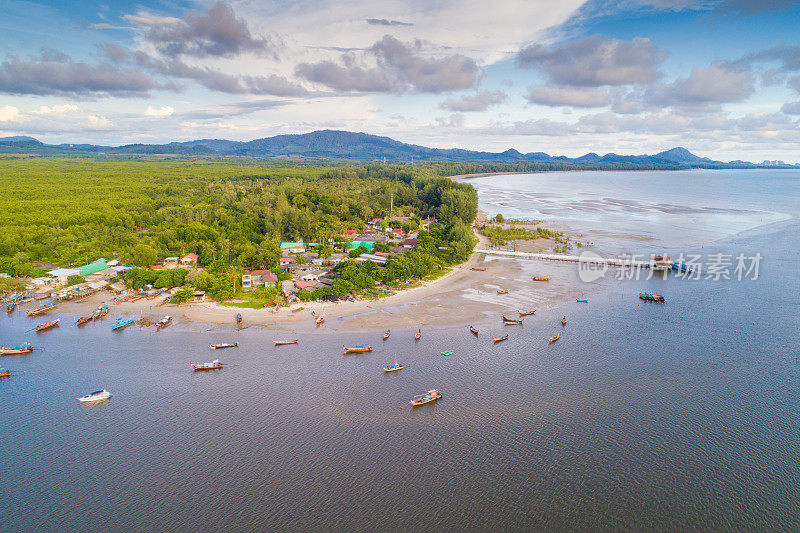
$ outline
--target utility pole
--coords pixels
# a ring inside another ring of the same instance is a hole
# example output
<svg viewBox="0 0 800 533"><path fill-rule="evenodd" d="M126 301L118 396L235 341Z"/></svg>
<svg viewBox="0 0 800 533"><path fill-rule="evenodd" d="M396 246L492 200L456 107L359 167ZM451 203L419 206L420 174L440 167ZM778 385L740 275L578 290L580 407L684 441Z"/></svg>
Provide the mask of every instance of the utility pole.
<svg viewBox="0 0 800 533"><path fill-rule="evenodd" d="M390 217L393 210L393 191L390 195Z"/></svg>

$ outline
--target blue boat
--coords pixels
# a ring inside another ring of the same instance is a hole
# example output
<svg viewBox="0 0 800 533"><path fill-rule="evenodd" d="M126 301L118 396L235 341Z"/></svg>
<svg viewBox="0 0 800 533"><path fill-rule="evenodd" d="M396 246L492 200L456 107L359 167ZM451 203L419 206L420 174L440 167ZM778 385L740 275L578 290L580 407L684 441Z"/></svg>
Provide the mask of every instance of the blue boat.
<svg viewBox="0 0 800 533"><path fill-rule="evenodd" d="M7 303L7 312L9 313L13 312L16 307L16 303L11 302L13 303Z"/></svg>
<svg viewBox="0 0 800 533"><path fill-rule="evenodd" d="M587 299L576 299L576 302L581 303L587 303L590 301Z"/></svg>
<svg viewBox="0 0 800 533"><path fill-rule="evenodd" d="M133 318L127 318L119 317L116 321L112 326L111 330L117 330L121 329L130 325L134 322Z"/></svg>
<svg viewBox="0 0 800 533"><path fill-rule="evenodd" d="M672 270L681 272L692 273L692 269L689 266L684 263L678 262L673 262L672 265Z"/></svg>

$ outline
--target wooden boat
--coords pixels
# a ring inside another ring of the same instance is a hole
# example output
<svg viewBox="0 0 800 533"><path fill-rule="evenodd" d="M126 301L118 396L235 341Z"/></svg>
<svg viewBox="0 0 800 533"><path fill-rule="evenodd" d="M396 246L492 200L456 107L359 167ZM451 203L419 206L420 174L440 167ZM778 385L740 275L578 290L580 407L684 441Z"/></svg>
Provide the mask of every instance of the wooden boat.
<svg viewBox="0 0 800 533"><path fill-rule="evenodd" d="M665 303L665 299L664 296L656 293L648 292L640 292L639 296L641 300L652 302L661 303Z"/></svg>
<svg viewBox="0 0 800 533"><path fill-rule="evenodd" d="M476 336L478 336L479 332L479 330L475 328L475 327L471 325L469 328L471 333L472 333Z"/></svg>
<svg viewBox="0 0 800 533"><path fill-rule="evenodd" d="M321 315L316 319L316 326L318 327L324 323L325 319L325 314Z"/></svg>
<svg viewBox="0 0 800 533"><path fill-rule="evenodd" d="M560 339L560 334L555 335L557 336L549 337L548 339L550 343L553 343Z"/></svg>
<svg viewBox="0 0 800 533"><path fill-rule="evenodd" d="M91 314L89 315L83 316L78 319L75 324L78 326L84 325L86 323L93 320L95 315Z"/></svg>
<svg viewBox="0 0 800 533"><path fill-rule="evenodd" d="M38 293L33 295L34 300L43 300L48 298L52 296L48 293Z"/></svg>
<svg viewBox="0 0 800 533"><path fill-rule="evenodd" d="M275 346L284 345L296 344L298 343L298 339L294 339L296 340L285 341L281 341L273 340Z"/></svg>
<svg viewBox="0 0 800 533"><path fill-rule="evenodd" d="M24 343L24 344L12 347L0 347L0 356L8 356L25 354L29 353L33 351L33 347L28 343Z"/></svg>
<svg viewBox="0 0 800 533"><path fill-rule="evenodd" d="M78 398L75 398L79 401L84 403L88 402L92 402L104 400L108 399L113 395L105 389L93 392L86 396Z"/></svg>
<svg viewBox="0 0 800 533"><path fill-rule="evenodd" d="M196 372L199 371L206 371L211 370L220 369L224 366L219 360L215 360L210 363L200 363L198 364L190 363L191 368Z"/></svg>
<svg viewBox="0 0 800 533"><path fill-rule="evenodd" d="M56 320L51 322L47 322L40 324L35 328L36 332L39 332L47 330L57 326L60 321L60 314L59 316Z"/></svg>
<svg viewBox="0 0 800 533"><path fill-rule="evenodd" d="M24 304L29 303L35 301L34 298L30 297L26 297L16 303L20 304Z"/></svg>
<svg viewBox="0 0 800 533"><path fill-rule="evenodd" d="M506 317L507 316L503 315L502 318L504 325L522 325L523 321Z"/></svg>
<svg viewBox="0 0 800 533"><path fill-rule="evenodd" d="M505 336L498 337L493 339L493 342L496 343L504 341L508 339L508 335L503 335Z"/></svg>
<svg viewBox="0 0 800 533"><path fill-rule="evenodd" d="M236 320L236 324L239 325L241 324L243 319L241 314L236 314L235 318Z"/></svg>
<svg viewBox="0 0 800 533"><path fill-rule="evenodd" d="M587 303L590 301L587 299L576 299L576 302L581 303Z"/></svg>
<svg viewBox="0 0 800 533"><path fill-rule="evenodd" d="M236 343L221 343L209 345L211 349L220 349L234 347L238 347L238 342L234 342Z"/></svg>
<svg viewBox="0 0 800 533"><path fill-rule="evenodd" d="M352 347L343 346L343 354L364 353L371 352L373 349L373 347L367 344L363 344L365 345L360 345Z"/></svg>
<svg viewBox="0 0 800 533"><path fill-rule="evenodd" d="M394 364L383 368L384 372L388 373L401 370L405 367L403 365L396 362Z"/></svg>
<svg viewBox="0 0 800 533"><path fill-rule="evenodd" d="M536 311L537 310L528 310L522 311L524 310L518 310L519 316L523 316L534 315Z"/></svg>
<svg viewBox="0 0 800 533"><path fill-rule="evenodd" d="M429 390L426 394L415 396L409 403L414 407L426 404L432 402L441 398L443 396L436 390Z"/></svg>
<svg viewBox="0 0 800 533"><path fill-rule="evenodd" d="M111 327L112 331L120 330L134 323L134 318L127 318L119 317Z"/></svg>
<svg viewBox="0 0 800 533"><path fill-rule="evenodd" d="M29 317L33 317L48 313L50 311L56 308L55 302L50 304L46 304L40 307L33 310L27 311L25 312Z"/></svg>
<svg viewBox="0 0 800 533"><path fill-rule="evenodd" d="M562 319L561 324L562 326L566 326L567 322L565 317L563 318Z"/></svg>
<svg viewBox="0 0 800 533"><path fill-rule="evenodd" d="M471 270L476 271L485 271L488 269L485 267L472 267Z"/></svg>
<svg viewBox="0 0 800 533"><path fill-rule="evenodd" d="M552 279L549 277L532 277L533 281L544 282L550 281Z"/></svg>
<svg viewBox="0 0 800 533"><path fill-rule="evenodd" d="M504 294L508 294L510 292L507 290L497 290L497 294L500 295Z"/></svg>
<svg viewBox="0 0 800 533"><path fill-rule="evenodd" d="M420 340L421 336L421 328L415 335L415 341L416 341Z"/></svg>
<svg viewBox="0 0 800 533"><path fill-rule="evenodd" d="M0 370L0 378L6 377L10 377L11 376L11 372L9 371L4 371Z"/></svg>
<svg viewBox="0 0 800 533"><path fill-rule="evenodd" d="M388 339L390 337L391 333L389 329L387 329L385 333L383 335L383 339L384 341Z"/></svg>
<svg viewBox="0 0 800 533"><path fill-rule="evenodd" d="M159 329L165 327L170 324L172 320L172 316L165 316L155 324L156 328Z"/></svg>
<svg viewBox="0 0 800 533"><path fill-rule="evenodd" d="M109 313L109 309L108 305L104 305L103 307L97 309L93 314L93 319L97 320L98 319L103 318Z"/></svg>
<svg viewBox="0 0 800 533"><path fill-rule="evenodd" d="M445 356L445 357L453 355L454 354L450 351L444 351L437 354L440 356Z"/></svg>
<svg viewBox="0 0 800 533"><path fill-rule="evenodd" d="M7 313L9 313L13 312L16 307L17 304L12 302L13 303L8 303L6 306Z"/></svg>

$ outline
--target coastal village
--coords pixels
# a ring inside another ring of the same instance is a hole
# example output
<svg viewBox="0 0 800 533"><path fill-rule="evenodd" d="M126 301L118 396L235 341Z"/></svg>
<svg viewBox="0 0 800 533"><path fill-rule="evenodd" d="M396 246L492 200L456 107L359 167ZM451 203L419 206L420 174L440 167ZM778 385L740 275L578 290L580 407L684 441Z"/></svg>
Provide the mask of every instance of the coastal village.
<svg viewBox="0 0 800 533"><path fill-rule="evenodd" d="M320 243L299 241L280 243L281 256L275 269L243 270L236 287L245 293L269 287L275 287L286 305L298 303L298 291L309 291L332 286L338 274L334 267L346 259L353 259L358 262L371 262L383 268L391 257L414 248L418 241L418 230L427 230L430 224L437 222L435 218L421 219L406 216L387 219L374 218L360 229L350 229L330 239L327 244L338 250L324 257L320 252ZM50 269L45 276L24 279L27 296L20 297L21 302L52 297L58 301L65 300L80 301L100 291L107 290L114 293L116 301L122 303L143 298L153 299L164 294L164 304L181 291L191 291L190 303L206 301L206 294L187 285L160 289L150 284L136 290L124 282L124 273L135 266L123 263L118 259L101 258L80 266ZM149 268L153 271L180 269L202 271L198 254L191 252L183 255L160 258ZM324 298L330 302L338 301L340 296L328 295ZM269 302L277 307L280 302Z"/></svg>

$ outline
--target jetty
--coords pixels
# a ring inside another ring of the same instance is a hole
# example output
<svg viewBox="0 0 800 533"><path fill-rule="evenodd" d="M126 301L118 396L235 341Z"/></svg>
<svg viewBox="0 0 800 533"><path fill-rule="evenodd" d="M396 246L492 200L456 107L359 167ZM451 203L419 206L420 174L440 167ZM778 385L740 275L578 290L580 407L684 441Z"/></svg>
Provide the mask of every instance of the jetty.
<svg viewBox="0 0 800 533"><path fill-rule="evenodd" d="M656 261L652 260L640 260L617 258L607 258L560 254L538 253L520 252L500 250L481 250L478 252L490 255L512 257L520 259L569 262L600 265L605 265L632 268L643 268L647 269L652 268L656 265Z"/></svg>

